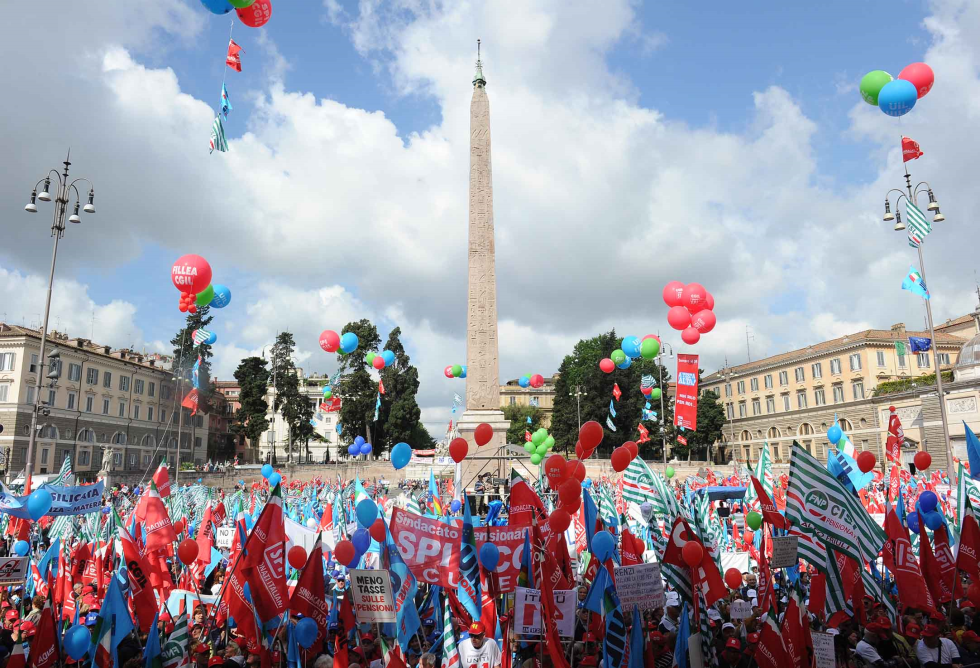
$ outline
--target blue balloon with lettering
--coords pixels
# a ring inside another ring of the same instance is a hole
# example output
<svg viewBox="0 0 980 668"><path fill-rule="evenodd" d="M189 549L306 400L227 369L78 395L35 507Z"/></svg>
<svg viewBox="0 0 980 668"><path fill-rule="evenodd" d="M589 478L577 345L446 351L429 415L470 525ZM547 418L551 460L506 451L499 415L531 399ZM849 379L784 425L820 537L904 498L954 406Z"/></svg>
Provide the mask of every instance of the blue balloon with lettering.
<svg viewBox="0 0 980 668"><path fill-rule="evenodd" d="M217 284L212 284L214 295L209 305L214 308L224 308L231 302L231 293L229 288L223 285ZM227 0L221 0L225 2Z"/></svg>
<svg viewBox="0 0 980 668"><path fill-rule="evenodd" d="M316 639L318 634L318 628L315 620L309 617L304 617L298 621L295 628L296 640L299 645L304 649L308 649L312 646Z"/></svg>
<svg viewBox="0 0 980 668"><path fill-rule="evenodd" d="M42 487L31 493L27 501L27 509L32 520L37 521L42 517L50 510L53 500L50 492Z"/></svg>
<svg viewBox="0 0 980 668"><path fill-rule="evenodd" d="M345 353L350 353L357 349L359 342L357 335L352 332L347 332L341 336L340 345L340 349Z"/></svg>
<svg viewBox="0 0 980 668"><path fill-rule="evenodd" d="M362 455L367 455L371 454L372 450L372 444L364 442L360 447L358 452Z"/></svg>
<svg viewBox="0 0 980 668"><path fill-rule="evenodd" d="M395 359L395 355L393 351L389 350L383 350L381 355L386 367L390 366L394 363Z"/></svg>
<svg viewBox="0 0 980 668"><path fill-rule="evenodd" d="M267 463L262 466L261 471L262 476L267 479L275 472L271 464Z"/></svg>
<svg viewBox="0 0 980 668"><path fill-rule="evenodd" d="M351 540L358 554L364 554L370 547L372 539L368 530L368 529L362 527L356 530L352 536Z"/></svg>
<svg viewBox="0 0 980 668"><path fill-rule="evenodd" d="M919 533L920 528L919 523L919 515L917 511L913 511L907 514L907 524L910 531L914 533Z"/></svg>
<svg viewBox="0 0 980 668"><path fill-rule="evenodd" d="M493 543L485 543L481 548L479 554L480 562L487 571L494 571L498 564L500 555L499 550Z"/></svg>
<svg viewBox="0 0 980 668"><path fill-rule="evenodd" d="M878 106L885 114L894 117L903 116L912 110L918 98L918 92L915 85L909 81L902 79L894 79L886 84L878 94Z"/></svg>
<svg viewBox="0 0 980 668"><path fill-rule="evenodd" d="M378 508L375 502L369 499L363 499L356 505L356 517L359 523L364 527L369 527L375 522L378 517Z"/></svg>
<svg viewBox="0 0 980 668"><path fill-rule="evenodd" d="M621 348L628 358L636 359L640 357L640 350L641 342L636 336L626 336L622 341Z"/></svg>
<svg viewBox="0 0 980 668"><path fill-rule="evenodd" d="M933 492L926 489L919 497L918 503L921 510L925 513L930 513L935 510L938 504L938 496Z"/></svg>
<svg viewBox="0 0 980 668"><path fill-rule="evenodd" d="M404 442L396 444L391 453L391 460L392 464L397 471L408 465L412 457L412 449L410 445Z"/></svg>
<svg viewBox="0 0 980 668"><path fill-rule="evenodd" d="M592 540L592 550L596 557L600 562L604 562L613 556L615 548L615 540L609 531L601 531L596 533Z"/></svg>
<svg viewBox="0 0 980 668"><path fill-rule="evenodd" d="M267 478L271 489L274 488L281 483L282 475L276 472Z"/></svg>
<svg viewBox="0 0 980 668"><path fill-rule="evenodd" d="M29 551L30 547L28 542L24 540L20 540L15 542L13 548L14 552L19 556L27 556Z"/></svg>

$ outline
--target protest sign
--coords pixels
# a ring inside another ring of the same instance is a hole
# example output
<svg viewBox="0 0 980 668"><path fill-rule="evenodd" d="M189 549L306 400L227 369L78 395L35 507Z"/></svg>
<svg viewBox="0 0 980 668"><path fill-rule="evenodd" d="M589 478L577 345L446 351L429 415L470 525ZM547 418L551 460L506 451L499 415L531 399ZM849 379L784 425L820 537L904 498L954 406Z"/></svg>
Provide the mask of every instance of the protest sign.
<svg viewBox="0 0 980 668"><path fill-rule="evenodd" d="M827 633L815 631L811 631L814 654L815 668L832 668L836 665L835 658L834 636Z"/></svg>
<svg viewBox="0 0 980 668"><path fill-rule="evenodd" d="M540 590L515 587L514 628L516 634L522 636L538 636L542 634L541 610L540 601ZM577 598L575 590L555 590L553 594L556 626L560 636L570 638L574 637L575 619L575 613Z"/></svg>
<svg viewBox="0 0 980 668"><path fill-rule="evenodd" d="M0 584L4 585L11 584L24 584L27 574L29 557L7 557L5 558L0 558Z"/></svg>
<svg viewBox="0 0 980 668"><path fill-rule="evenodd" d="M219 548L231 548L233 543L234 536L236 529L233 527L218 527L215 536L215 545Z"/></svg>
<svg viewBox="0 0 980 668"><path fill-rule="evenodd" d="M402 558L419 581L454 588L459 585L459 561L461 528L444 523L434 518L428 518L408 512L396 507L392 512L389 530Z"/></svg>
<svg viewBox="0 0 980 668"><path fill-rule="evenodd" d="M630 566L614 568L614 577L623 612L630 613L637 606L641 611L652 610L664 607L666 602L660 565L656 563L648 563Z"/></svg>
<svg viewBox="0 0 980 668"><path fill-rule="evenodd" d="M781 536L772 538L773 548L773 553L770 562L770 567L775 568L783 568L797 566L799 561L798 552L799 537L795 536Z"/></svg>
<svg viewBox="0 0 980 668"><path fill-rule="evenodd" d="M368 570L352 569L350 573L352 600L355 616L359 623L383 623L396 621L396 613L389 574L387 570Z"/></svg>
<svg viewBox="0 0 980 668"><path fill-rule="evenodd" d="M46 485L42 486L52 495L52 504L46 515L53 517L86 514L100 511L104 489L104 481L100 481L92 485L72 486L62 486Z"/></svg>
<svg viewBox="0 0 980 668"><path fill-rule="evenodd" d="M731 603L729 611L731 619L745 619L752 616L752 605L750 601L740 600L736 600Z"/></svg>

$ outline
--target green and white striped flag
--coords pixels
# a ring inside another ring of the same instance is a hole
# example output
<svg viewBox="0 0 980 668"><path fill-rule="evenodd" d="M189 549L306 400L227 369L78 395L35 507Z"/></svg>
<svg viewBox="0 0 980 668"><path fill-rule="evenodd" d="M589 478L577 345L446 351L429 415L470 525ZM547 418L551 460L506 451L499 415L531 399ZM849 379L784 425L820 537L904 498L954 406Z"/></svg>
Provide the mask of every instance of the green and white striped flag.
<svg viewBox="0 0 980 668"><path fill-rule="evenodd" d="M405 505L405 510L410 513L418 515L422 515L422 511L420 506L417 500L413 494L407 492L407 501Z"/></svg>
<svg viewBox="0 0 980 668"><path fill-rule="evenodd" d="M185 611L179 615L175 623L173 631L162 648L162 652L163 668L179 668L182 666L189 665L188 642L189 636L187 615Z"/></svg>
<svg viewBox="0 0 980 668"><path fill-rule="evenodd" d="M812 535L831 548L861 563L875 559L887 538L883 530L872 519L862 505L859 498L851 492L798 443L793 442L787 497L786 518L803 532Z"/></svg>
<svg viewBox="0 0 980 668"><path fill-rule="evenodd" d="M833 549L829 549L825 554L826 566L823 571L826 575L826 611L828 619L835 614L842 611L852 616L853 612L848 602L848 598L845 593L840 569Z"/></svg>
<svg viewBox="0 0 980 668"><path fill-rule="evenodd" d="M897 620L897 610L893 601L890 596L883 593L881 584L875 580L869 569L860 568L862 580L866 594L872 596L875 601L883 605L890 619L894 624Z"/></svg>
<svg viewBox="0 0 980 668"><path fill-rule="evenodd" d="M640 457L635 457L624 473L623 482L623 502L634 502L638 504L649 502L654 506L654 511L659 520L672 523L674 518L679 514L689 519L689 513L682 513L681 508L675 496L670 490L661 475L652 471L649 467Z"/></svg>
<svg viewBox="0 0 980 668"><path fill-rule="evenodd" d="M444 595L443 600L443 634L441 639L442 659L441 665L445 668L460 668L461 662L454 632L448 597Z"/></svg>
<svg viewBox="0 0 980 668"><path fill-rule="evenodd" d="M213 153L214 149L223 152L228 152L228 147L220 115L215 117L212 127L210 142L210 148L209 153Z"/></svg>
<svg viewBox="0 0 980 668"><path fill-rule="evenodd" d="M913 203L906 201L906 211L908 222L908 234L909 246L918 248L927 235L931 232L931 224L926 218L922 211Z"/></svg>
<svg viewBox="0 0 980 668"><path fill-rule="evenodd" d="M759 480L770 499L773 497L774 478L772 470L772 462L768 442L764 442L760 454L754 473L755 477ZM753 484L749 484L745 497L745 501L752 507L758 506L758 498Z"/></svg>
<svg viewBox="0 0 980 668"><path fill-rule="evenodd" d="M48 532L49 539L53 540L56 537L65 538L72 532L72 528L74 516L67 516L63 515L55 518ZM72 471L70 456L67 452L59 473L49 484L57 486L74 486L75 482L75 478Z"/></svg>

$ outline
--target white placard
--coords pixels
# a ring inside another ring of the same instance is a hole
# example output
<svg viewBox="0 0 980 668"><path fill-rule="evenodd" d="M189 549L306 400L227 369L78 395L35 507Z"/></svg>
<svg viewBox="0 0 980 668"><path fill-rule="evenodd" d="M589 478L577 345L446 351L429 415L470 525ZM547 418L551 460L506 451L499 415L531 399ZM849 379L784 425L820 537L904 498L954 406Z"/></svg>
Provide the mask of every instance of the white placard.
<svg viewBox="0 0 980 668"><path fill-rule="evenodd" d="M351 569L350 575L352 602L356 619L360 623L383 623L396 621L396 613L389 574L387 570L371 570Z"/></svg>
<svg viewBox="0 0 980 668"><path fill-rule="evenodd" d="M751 602L743 600L736 600L731 603L729 612L731 619L744 619L752 616L752 606Z"/></svg>
<svg viewBox="0 0 980 668"><path fill-rule="evenodd" d="M664 607L666 600L661 572L660 564L651 563L614 568L614 575L616 587L624 614L630 614L633 609L638 607L641 611L652 610Z"/></svg>
<svg viewBox="0 0 980 668"><path fill-rule="evenodd" d="M689 636L688 643L688 652L690 660L690 668L704 668L704 662L701 644L701 637L700 633L696 633Z"/></svg>
<svg viewBox="0 0 980 668"><path fill-rule="evenodd" d="M773 554L769 565L774 568L781 568L797 566L799 561L798 552L798 546L799 538L796 536L781 536L772 538L773 548Z"/></svg>
<svg viewBox="0 0 980 668"><path fill-rule="evenodd" d="M833 668L836 664L835 659L834 636L827 633L815 631L811 631L814 653L815 664L816 668Z"/></svg>
<svg viewBox="0 0 980 668"><path fill-rule="evenodd" d="M540 605L540 590L517 587L515 591L514 624L515 634L523 636L540 636L543 632ZM561 637L574 638L575 616L575 610L577 602L577 590L553 590L556 627Z"/></svg>
<svg viewBox="0 0 980 668"><path fill-rule="evenodd" d="M234 535L236 530L235 527L219 527L216 532L215 539L215 544L217 548L231 548L233 543Z"/></svg>
<svg viewBox="0 0 980 668"><path fill-rule="evenodd" d="M28 567L29 557L7 557L5 558L0 558L0 584L24 584L26 580Z"/></svg>
<svg viewBox="0 0 980 668"><path fill-rule="evenodd" d="M312 530L301 524L285 517L284 522L287 539L287 552L294 546L302 546L308 555L311 552L316 542L318 531Z"/></svg>
<svg viewBox="0 0 980 668"><path fill-rule="evenodd" d="M749 571L749 566L750 556L748 552L739 552L733 553L723 552L721 555L721 572L724 573L731 568L735 568L741 573Z"/></svg>

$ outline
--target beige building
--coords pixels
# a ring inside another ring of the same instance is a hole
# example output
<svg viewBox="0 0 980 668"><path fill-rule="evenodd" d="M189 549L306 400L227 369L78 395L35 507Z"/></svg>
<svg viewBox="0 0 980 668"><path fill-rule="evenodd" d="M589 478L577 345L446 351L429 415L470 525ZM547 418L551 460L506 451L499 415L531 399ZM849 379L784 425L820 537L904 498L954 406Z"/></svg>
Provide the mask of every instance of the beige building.
<svg viewBox="0 0 980 668"><path fill-rule="evenodd" d="M34 455L35 475L58 473L67 454L80 479L94 479L99 470L130 472L149 470L165 458L172 464L176 463L179 401L177 387L167 364L163 369L159 359L128 350L116 350L82 339L51 331L46 346L46 355L54 345L60 352L61 375L53 388L45 381L41 390L43 403ZM33 405L35 399L40 336L37 330L0 323L0 451L8 480L25 470ZM208 417L200 412L192 418L184 408L184 429L180 437L182 462L205 464L208 433ZM103 454L112 455L103 468Z"/></svg>
<svg viewBox="0 0 980 668"><path fill-rule="evenodd" d="M520 387L518 379L510 380L499 388L501 409L510 406L534 406L540 409L543 415L541 425L546 428L550 428L554 408L555 386L559 373L545 378L542 388Z"/></svg>
<svg viewBox="0 0 980 668"><path fill-rule="evenodd" d="M304 376L302 368L296 368L296 372L299 377L299 393L307 398L314 410L313 424L316 436L306 444L293 442L291 452L287 452L290 440L289 428L281 413L273 413L273 405L275 397L275 388L271 380L266 397L268 405L267 419L271 427L262 434L258 448L259 459L263 462L269 461L271 453L275 452L276 461L281 463L286 461L323 463L329 461L335 462L347 455L346 446L341 453L340 436L335 429L340 421L340 412L326 412L320 409L324 387L329 384L329 377L320 375Z"/></svg>
<svg viewBox="0 0 980 668"><path fill-rule="evenodd" d="M934 373L932 352L900 355L895 342L908 343L908 336L929 337L928 332L907 331L901 322L888 330L867 330L716 372L701 378L701 388L717 393L729 419L720 446L724 457L734 456L744 462L755 462L763 443L768 442L776 462L788 462L791 444L796 439L818 458L826 458L829 443L825 435L837 415L842 427L859 450L873 450L880 460L886 435L888 407L895 404L905 429L909 460L920 447L945 461L945 450L935 384L919 385L914 379ZM961 419L977 420L978 382L968 378L945 384L949 423L954 450L963 443ZM943 372L955 366L967 335L980 331L980 310L969 317L973 324L967 328L959 317L945 332L936 327L936 346ZM904 387L880 386L884 382L908 380Z"/></svg>

